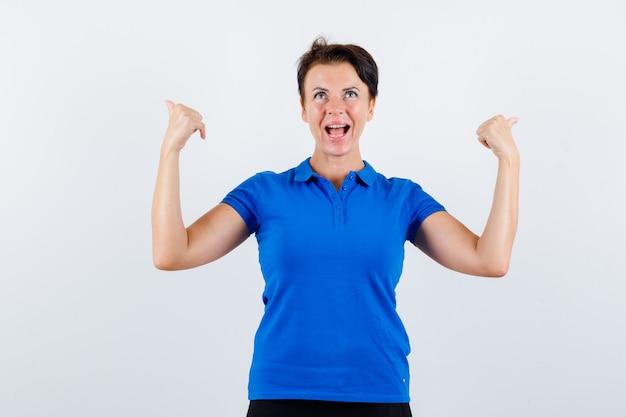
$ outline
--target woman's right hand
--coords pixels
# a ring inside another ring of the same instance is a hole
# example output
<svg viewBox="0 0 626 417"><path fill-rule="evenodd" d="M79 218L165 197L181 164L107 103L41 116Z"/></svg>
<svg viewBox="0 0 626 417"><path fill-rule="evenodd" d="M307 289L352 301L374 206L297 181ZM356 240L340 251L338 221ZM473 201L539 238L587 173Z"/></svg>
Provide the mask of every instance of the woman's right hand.
<svg viewBox="0 0 626 417"><path fill-rule="evenodd" d="M179 103L176 104L169 100L165 100L169 113L169 121L163 142L162 151L167 153L171 151L178 152L184 147L191 135L197 131L200 131L200 135L202 139L206 138L205 124L202 121L202 115L195 110Z"/></svg>

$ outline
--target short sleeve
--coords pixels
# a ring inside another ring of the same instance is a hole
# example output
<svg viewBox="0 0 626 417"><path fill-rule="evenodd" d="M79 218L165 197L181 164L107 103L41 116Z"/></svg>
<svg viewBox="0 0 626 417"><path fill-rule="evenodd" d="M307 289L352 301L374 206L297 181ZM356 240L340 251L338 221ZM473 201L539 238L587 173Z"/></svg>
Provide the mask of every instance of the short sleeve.
<svg viewBox="0 0 626 417"><path fill-rule="evenodd" d="M256 174L246 180L226 195L221 202L229 205L238 212L246 224L250 233L255 233L259 225L258 200L262 184L260 174Z"/></svg>
<svg viewBox="0 0 626 417"><path fill-rule="evenodd" d="M410 213L410 222L407 231L406 239L412 243L414 243L414 239L418 229L426 218L432 214L439 211L445 211L445 208L429 194L423 190L421 186L411 181L412 187L408 195L408 205Z"/></svg>

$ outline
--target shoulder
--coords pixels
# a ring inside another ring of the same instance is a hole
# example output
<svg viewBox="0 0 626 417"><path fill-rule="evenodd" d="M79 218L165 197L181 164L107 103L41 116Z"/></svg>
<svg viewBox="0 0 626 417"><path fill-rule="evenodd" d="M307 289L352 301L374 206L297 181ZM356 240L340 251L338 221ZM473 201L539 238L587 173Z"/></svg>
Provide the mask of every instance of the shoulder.
<svg viewBox="0 0 626 417"><path fill-rule="evenodd" d="M254 183L273 182L293 178L295 174L295 168L291 168L284 171L279 172L270 170L260 171L252 175L243 181L243 183Z"/></svg>
<svg viewBox="0 0 626 417"><path fill-rule="evenodd" d="M411 179L399 177L387 177L380 173L376 173L376 178L373 184L373 189L377 190L377 194L383 194L387 199L404 203L409 207L423 209L428 209L427 211L445 210L443 206L428 193L424 190L420 184Z"/></svg>
<svg viewBox="0 0 626 417"><path fill-rule="evenodd" d="M362 181L369 185L373 185L380 188L387 189L404 190L417 189L421 189L420 185L412 180L407 178L397 177L393 176L389 177L377 171L366 161L364 161L365 165L364 169L358 173Z"/></svg>
<svg viewBox="0 0 626 417"><path fill-rule="evenodd" d="M294 181L296 174L296 168L291 168L284 171L278 172L269 170L263 171L258 172L246 180L246 182L256 183L257 184L266 186L279 185L283 185Z"/></svg>
<svg viewBox="0 0 626 417"><path fill-rule="evenodd" d="M286 192L295 181L295 167L281 172L271 171L270 170L257 172L243 181L232 190L228 195L246 195L248 199L257 199L268 194Z"/></svg>
<svg viewBox="0 0 626 417"><path fill-rule="evenodd" d="M387 177L380 173L376 173L376 179L373 185L377 188L390 193L408 195L415 193L420 193L424 191L421 185L411 179L399 177Z"/></svg>

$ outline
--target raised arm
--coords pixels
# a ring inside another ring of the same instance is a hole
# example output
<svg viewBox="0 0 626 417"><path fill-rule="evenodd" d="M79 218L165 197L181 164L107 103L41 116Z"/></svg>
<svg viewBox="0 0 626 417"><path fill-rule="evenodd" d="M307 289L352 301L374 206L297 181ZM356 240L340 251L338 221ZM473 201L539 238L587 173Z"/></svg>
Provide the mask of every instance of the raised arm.
<svg viewBox="0 0 626 417"><path fill-rule="evenodd" d="M456 271L473 275L492 277L503 277L508 271L518 220L518 203L520 158L511 131L512 126L517 122L517 118L506 119L502 116L496 116L480 125L477 132L479 142L492 150L498 160L498 168L493 200L490 213L482 235L478 236L447 212L437 212L428 217L422 224L415 237L415 244L429 256L444 266Z"/></svg>
<svg viewBox="0 0 626 417"><path fill-rule="evenodd" d="M238 213L228 205L221 203L208 212L186 229L183 221L180 199L179 154L193 133L199 130L202 140L206 137L205 127L200 113L186 106L166 101L169 112L169 121L162 145L156 185L152 205L152 230L153 262L158 269L175 270L192 268L215 260L226 254L244 241L249 234L245 223Z"/></svg>

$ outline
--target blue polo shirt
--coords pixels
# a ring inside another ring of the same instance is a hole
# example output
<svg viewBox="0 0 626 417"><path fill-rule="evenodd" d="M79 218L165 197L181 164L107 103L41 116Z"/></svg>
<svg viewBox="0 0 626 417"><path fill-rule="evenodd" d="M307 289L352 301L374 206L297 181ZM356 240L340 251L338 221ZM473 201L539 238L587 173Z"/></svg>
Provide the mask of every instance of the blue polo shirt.
<svg viewBox="0 0 626 417"><path fill-rule="evenodd" d="M259 260L265 283L263 295L264 314L255 337L249 384L249 399L301 399L358 402L409 402L409 371L407 357L410 351L408 336L396 310L395 289L402 271L405 241L412 241L422 221L431 214L445 209L415 183L407 179L387 178L375 171L367 162L361 171L349 173L338 192L330 181L314 173L307 159L298 166L282 173L264 172L254 175L228 194L223 201L233 207L241 216L258 241Z"/></svg>

